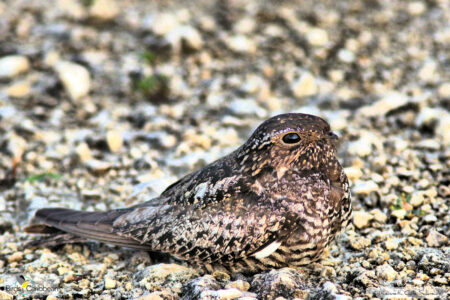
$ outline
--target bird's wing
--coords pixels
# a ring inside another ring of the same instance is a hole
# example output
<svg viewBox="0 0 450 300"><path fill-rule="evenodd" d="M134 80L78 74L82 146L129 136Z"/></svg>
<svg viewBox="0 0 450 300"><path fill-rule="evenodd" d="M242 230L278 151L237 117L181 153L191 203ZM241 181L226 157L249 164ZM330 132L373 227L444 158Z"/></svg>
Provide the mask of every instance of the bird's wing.
<svg viewBox="0 0 450 300"><path fill-rule="evenodd" d="M288 208L250 192L240 193L217 202L213 201L201 206L193 204L168 205L157 207L141 207L119 216L113 223L114 231L122 237L137 239L140 243L149 245L152 250L166 252L183 260L193 260L211 263L224 263L239 258L249 257L284 238L295 227L296 217Z"/></svg>

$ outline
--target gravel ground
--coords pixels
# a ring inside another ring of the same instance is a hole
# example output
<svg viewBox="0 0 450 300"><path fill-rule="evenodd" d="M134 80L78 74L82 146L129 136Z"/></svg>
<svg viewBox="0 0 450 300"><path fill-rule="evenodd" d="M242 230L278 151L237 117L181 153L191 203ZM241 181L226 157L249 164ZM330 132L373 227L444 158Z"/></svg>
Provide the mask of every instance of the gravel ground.
<svg viewBox="0 0 450 300"><path fill-rule="evenodd" d="M159 1L69 0L46 1L4 0L0 5L0 288L0 299L27 298L53 299L68 298L115 299L127 298L154 299L338 299L357 298L408 299L412 298L443 299L450 294L450 171L450 52L449 2L445 0L411 1L263 1L251 0L176 2ZM134 204L157 195L168 185L188 172L197 169L231 151L241 144L262 120L282 112L307 112L325 117L341 137L339 156L352 183L354 215L352 223L322 261L304 268L274 270L249 277L226 273L200 274L194 269L138 252L96 243L68 245L55 249L26 249L22 245L33 237L20 231L39 207L58 206L89 210L102 210ZM22 289L15 274L22 274L31 289Z"/></svg>

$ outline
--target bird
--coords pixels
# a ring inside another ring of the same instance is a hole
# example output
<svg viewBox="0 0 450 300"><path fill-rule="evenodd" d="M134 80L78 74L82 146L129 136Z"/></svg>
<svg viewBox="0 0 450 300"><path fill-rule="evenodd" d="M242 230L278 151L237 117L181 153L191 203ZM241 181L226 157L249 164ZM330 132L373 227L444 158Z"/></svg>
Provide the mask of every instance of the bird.
<svg viewBox="0 0 450 300"><path fill-rule="evenodd" d="M229 272L254 273L275 268L303 266L319 260L327 247L348 224L352 212L349 182L337 157L336 143L337 137L324 119L313 115L298 113L287 113L272 117L260 124L246 142L231 153L185 176L169 186L157 197L138 205L101 212L88 212L62 208L42 208L35 213L34 220L24 231L30 233L46 234L50 237L67 234L82 239L94 240L120 246L163 254L207 272L220 268Z"/></svg>

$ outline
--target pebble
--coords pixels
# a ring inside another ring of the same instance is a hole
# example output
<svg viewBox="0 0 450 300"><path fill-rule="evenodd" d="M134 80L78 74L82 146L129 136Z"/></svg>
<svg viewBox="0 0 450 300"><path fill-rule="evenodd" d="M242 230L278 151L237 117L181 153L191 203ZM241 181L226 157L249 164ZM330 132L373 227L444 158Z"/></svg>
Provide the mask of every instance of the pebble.
<svg viewBox="0 0 450 300"><path fill-rule="evenodd" d="M261 107L252 99L236 99L229 102L229 106L228 107L234 114L239 115L252 115L256 114L259 117L263 117L267 116L267 111L265 110Z"/></svg>
<svg viewBox="0 0 450 300"><path fill-rule="evenodd" d="M392 266L386 263L382 265L377 267L376 270L376 274L382 279L388 281L392 281L396 279L398 275L398 274L392 267Z"/></svg>
<svg viewBox="0 0 450 300"><path fill-rule="evenodd" d="M398 248L399 244L398 240L396 239L390 238L385 241L385 248L388 250L394 250Z"/></svg>
<svg viewBox="0 0 450 300"><path fill-rule="evenodd" d="M359 139L355 141L349 143L348 150L350 154L359 156L360 157L365 157L371 154L373 150L372 149L372 144L369 139L365 136L364 136Z"/></svg>
<svg viewBox="0 0 450 300"><path fill-rule="evenodd" d="M442 83L438 88L438 96L443 99L449 99L450 97L450 82L444 82L446 83Z"/></svg>
<svg viewBox="0 0 450 300"><path fill-rule="evenodd" d="M378 184L373 181L369 180L370 181L363 181L359 180L355 182L355 185L353 189L352 189L354 193L362 195L368 195L372 192L378 191L380 189L379 188Z"/></svg>
<svg viewBox="0 0 450 300"><path fill-rule="evenodd" d="M429 84L436 82L439 78L439 74L437 72L437 64L435 61L429 60L431 61L426 61L425 63L419 71L418 74L419 79L424 82L424 83Z"/></svg>
<svg viewBox="0 0 450 300"><path fill-rule="evenodd" d="M388 219L387 215L380 210L379 209L375 209L371 211L371 213L374 217L374 220L382 224L384 224L387 220Z"/></svg>
<svg viewBox="0 0 450 300"><path fill-rule="evenodd" d="M313 28L307 32L306 37L307 41L313 46L325 46L329 41L328 35L327 31L324 30L320 28Z"/></svg>
<svg viewBox="0 0 450 300"><path fill-rule="evenodd" d="M85 165L89 171L95 175L101 175L105 173L111 168L111 164L107 162L95 159L91 159L89 160L84 162Z"/></svg>
<svg viewBox="0 0 450 300"><path fill-rule="evenodd" d="M230 288L234 288L243 291L248 291L250 287L250 285L247 281L241 280L238 280L230 282L225 285L225 288L229 289Z"/></svg>
<svg viewBox="0 0 450 300"><path fill-rule="evenodd" d="M205 291L200 294L200 299L216 299L227 300L236 299L241 297L245 295L244 294L243 292L239 290L234 288L229 288L231 289L224 289L213 291Z"/></svg>
<svg viewBox="0 0 450 300"><path fill-rule="evenodd" d="M200 50L204 43L201 35L197 29L191 26L180 26L175 28L169 32L166 36L166 38L175 50L180 51L182 42L183 40L191 50Z"/></svg>
<svg viewBox="0 0 450 300"><path fill-rule="evenodd" d="M255 53L257 48L255 42L252 40L243 35L236 35L225 39L225 40L228 47L232 50L239 53L247 53L251 54Z"/></svg>
<svg viewBox="0 0 450 300"><path fill-rule="evenodd" d="M355 61L355 54L351 51L346 49L342 49L338 51L338 59L343 62L346 63L351 63Z"/></svg>
<svg viewBox="0 0 450 300"><path fill-rule="evenodd" d="M23 258L23 252L19 251L16 252L11 255L9 256L8 257L7 259L9 264L10 263L21 261Z"/></svg>
<svg viewBox="0 0 450 300"><path fill-rule="evenodd" d="M254 31L257 25L254 18L250 17L246 17L244 18L243 18L234 24L233 29L236 33L243 34L248 34Z"/></svg>
<svg viewBox="0 0 450 300"><path fill-rule="evenodd" d="M427 241L428 246L433 247L439 247L448 244L449 239L448 238L448 237L434 230L431 230L428 234L426 238L426 243Z"/></svg>
<svg viewBox="0 0 450 300"><path fill-rule="evenodd" d="M438 220L436 216L433 214L429 214L427 215L422 219L427 223L434 223Z"/></svg>
<svg viewBox="0 0 450 300"><path fill-rule="evenodd" d="M9 56L5 56L1 58L0 59L0 78L12 78L22 73L27 72L30 68L30 64L28 58L24 56L16 55L11 55Z"/></svg>
<svg viewBox="0 0 450 300"><path fill-rule="evenodd" d="M407 6L407 9L410 15L414 16L418 16L424 13L426 9L426 7L423 1L411 1L413 2L409 2Z"/></svg>
<svg viewBox="0 0 450 300"><path fill-rule="evenodd" d="M91 84L90 75L88 71L85 67L75 63L67 61L60 61L55 64L55 70L58 74L58 76L72 100L77 100L85 96L89 93Z"/></svg>
<svg viewBox="0 0 450 300"><path fill-rule="evenodd" d="M31 91L31 87L30 82L26 81L21 81L13 84L6 89L6 94L11 97L18 98L24 98L29 96Z"/></svg>
<svg viewBox="0 0 450 300"><path fill-rule="evenodd" d="M370 223L370 221L374 218L373 215L367 212L363 211L354 211L353 214L353 224L359 229L361 229L367 227Z"/></svg>
<svg viewBox="0 0 450 300"><path fill-rule="evenodd" d="M360 113L364 116L369 117L378 116L382 116L391 111L404 105L408 103L408 99L406 95L398 92L388 92L385 96L371 105L360 108Z"/></svg>
<svg viewBox="0 0 450 300"><path fill-rule="evenodd" d="M406 217L407 213L408 212L404 209L396 209L391 212L391 215L395 217L400 220L404 219Z"/></svg>
<svg viewBox="0 0 450 300"><path fill-rule="evenodd" d="M370 246L371 244L371 243L370 239L363 237L358 237L350 241L350 245L353 249L358 250L362 250Z"/></svg>
<svg viewBox="0 0 450 300"><path fill-rule="evenodd" d="M82 162L86 162L93 159L93 156L91 151L87 143L83 142L82 142L75 147L75 152L78 156Z"/></svg>
<svg viewBox="0 0 450 300"><path fill-rule="evenodd" d="M314 77L311 73L307 72L304 72L300 77L300 78L294 81L291 86L292 91L295 97L300 98L302 98L314 95L318 92L318 87L316 83L316 81Z"/></svg>
<svg viewBox="0 0 450 300"><path fill-rule="evenodd" d="M103 21L109 21L114 19L119 15L120 11L118 6L115 0L95 0L91 6L90 5L89 12L90 16L98 20Z"/></svg>
<svg viewBox="0 0 450 300"><path fill-rule="evenodd" d="M105 284L105 288L108 289L114 289L116 287L117 283L114 279L107 277L105 277L104 284Z"/></svg>
<svg viewBox="0 0 450 300"><path fill-rule="evenodd" d="M116 130L111 130L106 133L106 140L110 151L114 153L119 151L122 148L123 144L123 136L121 132Z"/></svg>

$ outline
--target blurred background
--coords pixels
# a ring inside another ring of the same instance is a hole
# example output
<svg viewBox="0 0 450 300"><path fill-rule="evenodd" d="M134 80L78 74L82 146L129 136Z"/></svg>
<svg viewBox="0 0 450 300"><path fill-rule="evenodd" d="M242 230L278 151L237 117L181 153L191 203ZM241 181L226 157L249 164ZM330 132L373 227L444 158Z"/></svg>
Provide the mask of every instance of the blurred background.
<svg viewBox="0 0 450 300"><path fill-rule="evenodd" d="M4 242L15 243L28 238L19 231L38 207L61 206L91 210L100 210L124 206L156 196L168 185L182 176L234 150L245 141L255 127L268 117L285 112L304 112L324 117L341 138L339 156L352 183L355 213L353 226L344 238L346 248L359 253L369 253L367 270L375 270L386 263L393 267L375 272L375 278L399 280L401 289L417 278L419 285L441 286L449 283L449 262L442 257L443 272L434 272L405 265L415 256L402 253L408 246L445 247L448 243L449 222L450 98L450 8L447 0L407 1L362 0L352 1L253 1L234 0L212 1L63 0L51 1L3 0L0 4L0 231ZM366 287L346 290L359 296ZM0 270L12 267L5 258ZM15 252L6 246L2 251L8 255ZM335 277L349 275L342 270Z"/></svg>

